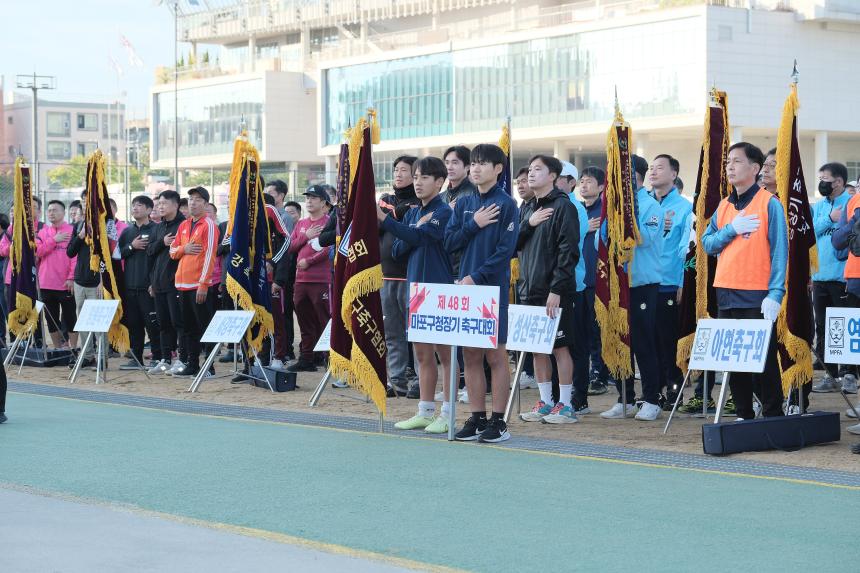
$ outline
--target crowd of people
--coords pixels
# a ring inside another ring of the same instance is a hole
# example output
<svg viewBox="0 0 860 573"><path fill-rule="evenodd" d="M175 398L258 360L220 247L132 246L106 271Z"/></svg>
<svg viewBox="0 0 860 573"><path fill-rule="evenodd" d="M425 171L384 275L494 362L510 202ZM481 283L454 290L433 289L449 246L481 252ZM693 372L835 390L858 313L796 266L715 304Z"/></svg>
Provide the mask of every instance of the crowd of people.
<svg viewBox="0 0 860 573"><path fill-rule="evenodd" d="M514 303L544 307L549 317L561 312L553 353L528 355L520 388L537 388L540 397L522 421L569 425L590 412L588 397L617 390L618 400L599 416L654 421L677 399L683 376L676 363L681 290L695 213L678 176L681 167L673 156L632 157L636 217L641 238L629 267L631 352L641 384L638 399L633 378L614 380L602 360L600 329L595 314L598 240L607 232L600 219L607 173L593 165L582 170L549 155L537 154L512 177L518 201L498 184L509 160L498 145L484 144L474 147L452 146L440 157L399 156L393 163L392 191L381 196L377 205L383 286L381 293L386 339L389 395L418 399L416 416L397 422L397 428L446 434L452 399L468 402L471 414L455 438L500 443L511 436L503 417L511 385L509 354L506 350L508 305ZM122 295L131 348L123 369L147 368L150 374L194 377L200 372L201 336L216 310L235 307L225 287L230 242L207 189L194 186L184 197L172 190L132 199L130 222L117 221L118 249L123 268ZM312 350L329 320L336 230L336 192L330 185L313 185L304 192L304 206L288 199L288 185L277 179L266 184L265 198L273 249L267 268L271 285L274 337L256 357L247 356L233 382L248 381L252 361L293 372L313 372L325 365L326 356ZM787 228L782 206L775 196L776 155L746 143L731 146L725 172L732 192L721 203L701 241L707 253L719 256L714 280L720 317L776 319L785 291ZM43 224L40 199L35 199L37 273L51 345L76 351L83 340L73 328L85 300L101 297L99 275L90 270L82 192L80 202L49 201ZM821 358L826 307L860 305L860 260L849 247L860 215L860 200L843 164L829 162L818 170L820 199L812 207L820 268L812 278L817 356ZM407 334L409 282L499 286L500 293L497 349L466 348L454 356L449 346L408 342ZM733 375L727 412L741 419L797 412L801 403L782 394L774 335L763 375ZM804 387L803 409L810 407L809 392L857 392L856 367L821 363L823 378ZM680 410L690 413L713 410L712 387L701 379ZM446 372L455 360L462 379L459 396L449 396L446 383L437 395L440 367ZM7 261L12 239L7 218L1 217L0 257ZM509 301L511 259L519 260L519 277ZM218 360L225 363L236 359L231 350ZM7 292L11 274L8 264L4 274ZM299 329L297 356L294 323ZM860 423L848 430L860 434Z"/></svg>

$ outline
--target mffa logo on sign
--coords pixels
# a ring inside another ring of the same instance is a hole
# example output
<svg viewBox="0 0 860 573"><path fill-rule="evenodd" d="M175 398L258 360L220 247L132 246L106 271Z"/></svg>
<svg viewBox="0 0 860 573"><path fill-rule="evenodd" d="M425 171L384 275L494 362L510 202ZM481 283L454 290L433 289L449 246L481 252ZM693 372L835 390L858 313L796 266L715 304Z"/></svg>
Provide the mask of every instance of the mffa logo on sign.
<svg viewBox="0 0 860 573"><path fill-rule="evenodd" d="M446 284L422 283L411 283L410 290L408 328L408 340L414 342L441 344L480 348L497 348L499 306L499 286L469 286Z"/></svg>
<svg viewBox="0 0 860 573"><path fill-rule="evenodd" d="M760 373L764 370L773 324L770 320L762 319L702 319L698 322L689 364L689 370L705 370L729 372L745 372Z"/></svg>
<svg viewBox="0 0 860 573"><path fill-rule="evenodd" d="M860 309L854 308L848 308L828 307L826 311L826 319L824 340L825 354L823 358L826 363L837 364L860 364Z"/></svg>

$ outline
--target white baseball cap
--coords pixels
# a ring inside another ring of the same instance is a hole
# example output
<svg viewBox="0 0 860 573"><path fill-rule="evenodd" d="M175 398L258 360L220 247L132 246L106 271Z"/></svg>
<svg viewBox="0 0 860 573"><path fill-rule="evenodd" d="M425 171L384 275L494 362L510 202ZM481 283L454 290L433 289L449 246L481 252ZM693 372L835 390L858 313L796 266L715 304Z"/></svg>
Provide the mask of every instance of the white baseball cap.
<svg viewBox="0 0 860 573"><path fill-rule="evenodd" d="M561 161L562 167L561 176L571 177L578 180L578 171L576 167L572 163L565 161Z"/></svg>
<svg viewBox="0 0 860 573"><path fill-rule="evenodd" d="M858 187L858 183L860 183L860 180L856 180L852 181L850 181L846 184L849 186L854 187Z"/></svg>

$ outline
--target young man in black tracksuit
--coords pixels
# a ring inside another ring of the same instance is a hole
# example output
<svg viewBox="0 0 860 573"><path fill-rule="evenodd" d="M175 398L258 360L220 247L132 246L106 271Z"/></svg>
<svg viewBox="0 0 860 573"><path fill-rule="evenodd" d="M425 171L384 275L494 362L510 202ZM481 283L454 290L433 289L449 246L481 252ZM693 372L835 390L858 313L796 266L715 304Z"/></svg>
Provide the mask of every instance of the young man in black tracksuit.
<svg viewBox="0 0 860 573"><path fill-rule="evenodd" d="M86 242L86 222L82 219L75 227L74 235L70 239L66 252L70 258L77 257L74 273L74 283L73 287L76 306L76 314L80 315L85 300L101 298L99 273L90 270L90 248ZM95 344L92 344L82 364L85 367L94 365ZM82 209L85 209L86 191L81 193ZM86 337L79 333L79 343L83 346Z"/></svg>
<svg viewBox="0 0 860 573"><path fill-rule="evenodd" d="M554 186L562 171L562 163L552 156L536 155L529 162L528 184L535 196L533 201L526 203L521 211L517 246L520 251L520 272L519 293L522 304L545 307L548 316L555 317L560 310L561 314L552 354L557 366L560 393L558 402L552 403L552 366L548 354L534 354L534 367L541 398L531 411L520 416L525 421L542 421L555 424L576 423L577 417L572 403L574 366L569 348L574 343L574 298L576 291L574 271L580 257L580 230L578 214L567 193Z"/></svg>
<svg viewBox="0 0 860 573"><path fill-rule="evenodd" d="M175 238L179 225L186 219L179 211L180 196L176 191L168 190L163 192L157 197L162 220L156 227L147 247L147 254L152 259L151 282L157 318L161 331L162 360L151 369L150 373L170 373L178 371L186 365L188 360L187 349L182 342L183 326L181 308L178 292L175 287L175 277L178 261L170 259L169 248ZM178 343L178 356L171 365L170 358L172 353L177 350Z"/></svg>
<svg viewBox="0 0 860 573"><path fill-rule="evenodd" d="M119 245L121 256L124 262L124 281L123 306L130 337L131 349L134 356L127 364L120 366L121 370L138 368L138 363L143 364L144 330L151 340L152 361L148 368L154 367L163 360L160 331L155 310L155 303L150 291L152 260L147 253L148 244L154 237L156 224L151 221L149 216L154 206L153 202L148 196L142 195L133 199L132 204L133 223L123 230L119 238Z"/></svg>

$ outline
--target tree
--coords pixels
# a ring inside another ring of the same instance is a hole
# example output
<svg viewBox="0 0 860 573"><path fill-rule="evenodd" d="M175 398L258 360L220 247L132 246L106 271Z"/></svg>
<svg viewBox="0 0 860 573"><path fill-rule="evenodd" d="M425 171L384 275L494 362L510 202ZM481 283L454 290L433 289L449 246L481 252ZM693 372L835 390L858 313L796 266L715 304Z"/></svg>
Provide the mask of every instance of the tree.
<svg viewBox="0 0 860 573"><path fill-rule="evenodd" d="M208 50L205 50L203 56L202 61L203 63L208 65L209 63L209 54Z"/></svg>
<svg viewBox="0 0 860 573"><path fill-rule="evenodd" d="M48 171L47 175L49 182L52 186L63 188L83 187L86 176L87 158L82 155L78 155L66 163ZM114 164L112 171L106 169L105 177L110 171L110 179L107 183L112 184L116 183L125 184L125 165ZM131 189L142 189L144 185L143 174L134 167L129 166L129 181Z"/></svg>

